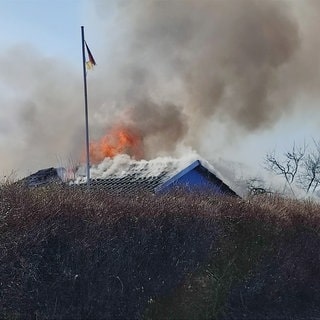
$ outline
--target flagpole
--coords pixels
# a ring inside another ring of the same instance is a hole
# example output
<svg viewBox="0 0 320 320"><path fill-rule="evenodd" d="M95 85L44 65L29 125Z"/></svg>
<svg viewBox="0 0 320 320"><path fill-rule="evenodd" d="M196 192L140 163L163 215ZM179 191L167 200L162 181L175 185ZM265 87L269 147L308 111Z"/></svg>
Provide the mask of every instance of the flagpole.
<svg viewBox="0 0 320 320"><path fill-rule="evenodd" d="M83 67L83 72L84 92L84 96L85 116L85 121L86 141L86 167L87 185L88 189L90 186L90 164L89 143L89 135L88 114L88 103L87 86L86 67L85 46L84 30L84 26L81 26L82 49Z"/></svg>

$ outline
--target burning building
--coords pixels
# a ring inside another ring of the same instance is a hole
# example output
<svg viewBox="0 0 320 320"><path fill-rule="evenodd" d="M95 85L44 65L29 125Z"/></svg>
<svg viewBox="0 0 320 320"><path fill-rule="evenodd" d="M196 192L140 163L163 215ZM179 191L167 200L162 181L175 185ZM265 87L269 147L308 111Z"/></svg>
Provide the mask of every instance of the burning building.
<svg viewBox="0 0 320 320"><path fill-rule="evenodd" d="M197 159L193 156L179 159L161 157L151 160L135 160L124 154L120 154L112 158L105 158L100 164L92 166L90 170L91 174L90 186L93 188L106 189L116 193L150 192L155 194L173 191L177 189L192 192L203 192L213 194L223 194L237 196L236 192L232 190L220 173L215 170L207 161ZM60 169L50 168L41 170L23 179L26 185L33 187L47 185L51 183L61 183L65 180L62 173L67 171ZM86 177L84 173L84 167L81 167L76 174L76 179L70 183L74 186L77 185L81 186L86 184Z"/></svg>
<svg viewBox="0 0 320 320"><path fill-rule="evenodd" d="M178 159L169 157L159 157L149 160L144 160L144 149L143 137L139 131L127 126L118 124L108 131L99 140L91 141L89 150L91 163L90 174L90 184L91 188L95 188L106 189L116 193L141 192L161 193L179 189L201 192L220 194L236 195L236 192L230 188L220 173L211 165L196 154L191 154ZM73 185L81 186L87 184L87 173L84 165L75 170L50 168L41 170L24 179L25 183L29 186L43 186L51 183L64 182ZM72 175L67 174L72 171Z"/></svg>
<svg viewBox="0 0 320 320"><path fill-rule="evenodd" d="M227 184L225 180L219 172L205 160L200 160L194 156L177 159L166 157L161 157L151 160L135 160L126 155L121 154L111 158L106 158L98 165L91 167L91 178L90 185L94 188L105 188L114 192L132 192L143 191L157 193L169 192L177 189L218 194L237 195ZM86 177L84 173L84 168L81 168L77 174L76 184L82 184L86 183Z"/></svg>

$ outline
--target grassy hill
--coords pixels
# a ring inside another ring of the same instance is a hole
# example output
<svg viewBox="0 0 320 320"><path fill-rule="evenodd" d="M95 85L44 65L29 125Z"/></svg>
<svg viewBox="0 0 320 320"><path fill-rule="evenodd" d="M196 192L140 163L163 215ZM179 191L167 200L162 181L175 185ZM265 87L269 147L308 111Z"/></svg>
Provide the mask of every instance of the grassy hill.
<svg viewBox="0 0 320 320"><path fill-rule="evenodd" d="M13 184L3 184L0 189L0 319L15 319L307 319L320 317L320 206L311 202L302 202L274 197L257 197L245 200L237 198L181 193L157 196L151 194L117 195L107 191L87 191L63 186L29 189Z"/></svg>

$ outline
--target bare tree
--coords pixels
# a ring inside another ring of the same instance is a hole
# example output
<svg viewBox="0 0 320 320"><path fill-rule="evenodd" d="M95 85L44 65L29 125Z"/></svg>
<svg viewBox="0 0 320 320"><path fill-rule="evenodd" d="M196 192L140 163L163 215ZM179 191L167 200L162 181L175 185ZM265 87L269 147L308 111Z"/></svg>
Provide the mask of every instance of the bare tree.
<svg viewBox="0 0 320 320"><path fill-rule="evenodd" d="M304 159L300 174L299 175L299 182L302 187L307 193L311 191L311 192L315 192L316 190L320 185L320 143L313 140L314 144L314 147L312 151L306 155L305 159Z"/></svg>
<svg viewBox="0 0 320 320"><path fill-rule="evenodd" d="M273 193L270 189L266 187L266 183L265 182L262 178L257 178L251 178L246 181L246 186L248 191L248 195L252 196L266 194L271 194Z"/></svg>
<svg viewBox="0 0 320 320"><path fill-rule="evenodd" d="M313 193L320 188L320 141L318 142L313 139L313 143L312 147L307 147L305 144L301 147L297 147L294 143L291 150L283 154L282 157L277 157L275 152L267 154L265 158L265 168L269 171L281 176L285 179L286 184L290 187L291 191L294 193L291 185L294 183L301 188L307 193Z"/></svg>
<svg viewBox="0 0 320 320"><path fill-rule="evenodd" d="M294 182L296 178L301 165L305 157L306 151L306 144L302 147L296 147L294 142L291 151L285 152L282 158L276 158L275 151L271 153L266 155L265 162L265 166L267 170L276 174L284 177L286 182L290 186Z"/></svg>

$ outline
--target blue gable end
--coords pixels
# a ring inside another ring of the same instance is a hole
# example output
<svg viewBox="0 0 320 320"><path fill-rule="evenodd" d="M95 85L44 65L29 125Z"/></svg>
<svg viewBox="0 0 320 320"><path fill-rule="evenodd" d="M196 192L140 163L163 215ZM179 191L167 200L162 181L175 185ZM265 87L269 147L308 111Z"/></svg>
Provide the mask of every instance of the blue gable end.
<svg viewBox="0 0 320 320"><path fill-rule="evenodd" d="M237 195L218 178L206 168L202 166L199 160L197 160L173 177L157 188L156 187L155 192L165 192L169 191L174 188L181 188L194 191L199 191L212 193L219 194L224 194Z"/></svg>
<svg viewBox="0 0 320 320"><path fill-rule="evenodd" d="M196 167L175 181L169 186L167 188L173 187L177 187L186 188L192 190L198 190L210 192L219 193L219 194L223 193L221 189L218 185L213 182L208 180L207 177L204 176L199 167Z"/></svg>

